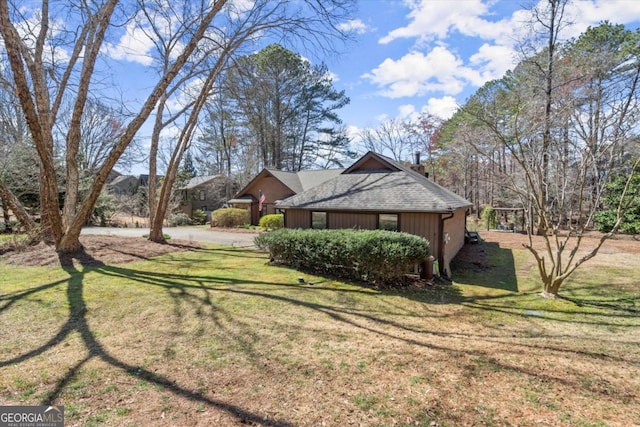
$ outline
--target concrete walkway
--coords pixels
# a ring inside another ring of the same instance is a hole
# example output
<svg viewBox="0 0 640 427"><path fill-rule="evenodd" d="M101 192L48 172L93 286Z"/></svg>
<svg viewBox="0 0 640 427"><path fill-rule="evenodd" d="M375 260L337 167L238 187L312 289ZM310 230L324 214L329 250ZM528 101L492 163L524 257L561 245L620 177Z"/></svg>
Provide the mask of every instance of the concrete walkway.
<svg viewBox="0 0 640 427"><path fill-rule="evenodd" d="M258 233L248 232L238 232L213 230L203 227L167 227L163 228L163 232L175 239L208 243L213 243L238 247L246 247L250 248L255 247L254 240ZM131 237L140 237L149 233L149 228L122 228L100 227L85 227L82 231L82 235L109 235Z"/></svg>

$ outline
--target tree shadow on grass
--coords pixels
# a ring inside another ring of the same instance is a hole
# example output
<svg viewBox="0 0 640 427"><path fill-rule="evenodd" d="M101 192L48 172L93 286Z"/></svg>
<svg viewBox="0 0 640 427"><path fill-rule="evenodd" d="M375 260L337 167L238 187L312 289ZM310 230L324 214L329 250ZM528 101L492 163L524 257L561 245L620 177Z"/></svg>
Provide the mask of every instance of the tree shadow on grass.
<svg viewBox="0 0 640 427"><path fill-rule="evenodd" d="M585 357L623 361L618 357L552 344L542 344L538 341L529 342L521 338L519 343L513 343L513 339L497 330L493 333L456 331L450 332L429 328L428 323L418 324L401 320L406 314L401 305L392 306L393 313L377 313L356 304L348 306L317 298L304 299L305 292L331 291L372 294L370 289L338 289L321 286L309 288L294 284L267 282L254 279L242 280L219 277L213 274L196 276L185 273L163 273L143 270L127 266L111 266L97 265L78 257L64 267L69 275L66 298L69 306L69 318L54 337L40 347L9 360L0 362L0 367L22 362L38 355L59 344L72 332L78 333L89 354L68 370L41 402L45 404L53 403L70 386L82 367L92 359L98 359L126 373L163 388L178 396L225 412L241 422L270 426L287 426L292 424L285 421L268 418L220 400L210 398L178 384L170 378L121 360L106 349L91 329L86 315L87 307L84 293L86 273L91 272L114 278L126 278L134 283L158 287L169 293L177 304L186 301L213 315L224 315L224 310L215 303L214 294L233 294L305 308L315 315L325 315L346 326L393 340L442 352L450 356L476 356L475 349L462 347L457 342L469 339L479 339L501 345L511 345L514 352L529 349L545 349L567 357L578 354ZM507 361L490 359L497 368L552 382L566 382L570 387L576 384L538 371L533 367L519 367L510 365ZM412 293L407 297L433 303L438 290L434 289L431 297L419 292ZM446 286L453 291L443 302L447 303L462 297L455 292L456 286ZM273 291L295 286L301 293L285 294ZM253 352L250 342L241 343L242 351ZM35 289L45 289L63 284L58 281ZM450 314L429 314L421 313L415 316L425 317L429 315L445 317ZM403 295L397 291L380 291L381 294ZM487 302L480 299L465 302L480 305ZM226 320L239 321L249 313ZM499 302L500 297L493 297L492 303ZM92 266L80 269L77 264ZM253 357L262 357L258 351ZM481 356L492 357L490 352Z"/></svg>
<svg viewBox="0 0 640 427"><path fill-rule="evenodd" d="M60 262L64 269L70 276L68 280L55 282L37 287L33 292L25 292L15 295L11 302L15 302L17 298L23 298L30 294L66 283L67 287L66 295L69 308L69 315L68 319L55 336L39 347L8 360L0 361L0 367L7 366L23 362L39 355L58 345L72 333L77 332L80 336L88 355L67 370L64 376L58 381L53 389L46 393L40 403L42 405L50 405L54 403L74 379L84 365L92 359L98 359L129 374L170 391L189 400L214 407L233 416L241 423L253 423L264 426L285 427L291 426L289 422L267 418L226 402L209 398L179 385L169 378L159 375L141 367L128 364L109 353L96 337L89 325L86 317L87 309L84 294L84 279L87 272L98 271L107 268L103 263L93 258L82 250L73 255L60 255ZM84 267L78 270L78 265Z"/></svg>
<svg viewBox="0 0 640 427"><path fill-rule="evenodd" d="M579 307L589 307L623 313L627 313L632 316L636 316L640 315L640 296L629 297L629 296L614 299L600 300L566 296L562 294L559 298L570 302Z"/></svg>

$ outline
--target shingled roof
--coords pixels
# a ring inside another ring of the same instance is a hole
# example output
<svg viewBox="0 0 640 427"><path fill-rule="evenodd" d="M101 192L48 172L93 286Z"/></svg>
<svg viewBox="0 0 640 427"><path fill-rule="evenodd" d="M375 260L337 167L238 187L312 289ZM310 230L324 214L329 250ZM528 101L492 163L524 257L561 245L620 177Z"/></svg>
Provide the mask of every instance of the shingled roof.
<svg viewBox="0 0 640 427"><path fill-rule="evenodd" d="M294 192L299 193L310 189L338 175L344 171L344 169L332 169L310 170L291 172L269 169L267 171Z"/></svg>
<svg viewBox="0 0 640 427"><path fill-rule="evenodd" d="M223 178L223 175L210 175L206 176L199 176L191 178L181 189L184 190L189 190L210 182L218 178Z"/></svg>
<svg viewBox="0 0 640 427"><path fill-rule="evenodd" d="M277 203L275 207L325 211L334 210L346 211L405 212L419 212L444 213L471 206L470 202L398 162L376 153L369 152L341 174L325 182Z"/></svg>

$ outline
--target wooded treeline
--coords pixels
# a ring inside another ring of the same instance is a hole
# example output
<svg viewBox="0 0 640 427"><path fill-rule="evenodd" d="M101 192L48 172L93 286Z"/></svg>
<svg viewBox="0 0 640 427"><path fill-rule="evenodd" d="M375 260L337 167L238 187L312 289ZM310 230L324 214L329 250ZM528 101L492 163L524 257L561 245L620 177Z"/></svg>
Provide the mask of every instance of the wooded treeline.
<svg viewBox="0 0 640 427"><path fill-rule="evenodd" d="M305 0L298 2L278 0L192 2L159 0L142 2L110 0L72 4L44 0L35 9L7 0L0 0L0 35L2 39L1 91L4 99L1 148L7 159L0 174L0 193L5 212L11 210L28 232L54 244L60 252L74 251L80 248L79 233L90 217L115 166L124 163L128 154L133 161L141 161L134 151L137 134L148 119L153 123L151 140L137 143L147 145L149 167L148 200L152 240L162 241L162 224L170 203L182 158L200 133L201 119L205 111L212 111L223 87L229 88L235 64L249 65L251 53L271 39L285 40L294 47L306 47L309 52L328 53L350 36L338 27L350 17L355 2L351 0ZM278 117L263 116L258 122L251 122L252 135L265 147L249 146L263 153L264 165L300 167L308 163L313 144L321 141L331 147L341 141L340 130L330 126L340 123L334 111L349 101L344 94L336 92L322 66L314 67L286 49L273 47L288 66L279 70L304 82L302 94L294 100L300 104L294 108L279 99L258 99L260 85L267 82L268 60L259 60L265 78L260 84L258 76L243 75L246 87L234 86L239 97L256 97L256 102L272 102L271 111L278 111ZM142 54L150 71L145 98L124 108L115 98L119 90L107 62L120 54L116 46L125 34L150 45ZM37 190L22 188L13 175L22 160L30 165L28 185L37 182ZM37 199L39 218L36 224L22 201L27 193ZM246 136L223 131L226 147ZM163 180L158 179L158 161L164 159ZM289 153L284 157L272 150L286 145ZM281 134L274 135L273 125L280 126ZM303 112L293 119L289 116L301 108ZM227 124L226 118L222 126L232 128L240 123ZM297 125L306 125L305 132L298 131ZM248 160L228 157L227 162ZM282 96L290 96L283 87ZM238 108L242 98L236 98Z"/></svg>

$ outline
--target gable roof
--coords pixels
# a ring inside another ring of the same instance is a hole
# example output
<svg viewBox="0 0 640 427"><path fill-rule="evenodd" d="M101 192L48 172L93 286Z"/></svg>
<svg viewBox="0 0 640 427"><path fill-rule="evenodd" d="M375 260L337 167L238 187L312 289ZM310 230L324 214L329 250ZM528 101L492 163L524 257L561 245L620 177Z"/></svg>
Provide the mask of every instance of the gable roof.
<svg viewBox="0 0 640 427"><path fill-rule="evenodd" d="M470 202L398 162L370 151L338 176L315 187L286 199L276 204L277 208L292 208L312 210L329 210L391 212L421 212L444 213L471 206Z"/></svg>
<svg viewBox="0 0 640 427"><path fill-rule="evenodd" d="M207 176L199 176L191 178L190 179L183 187L180 188L183 190L189 190L210 182L222 176L223 175L209 175Z"/></svg>
<svg viewBox="0 0 640 427"><path fill-rule="evenodd" d="M130 175L120 175L116 177L106 185L109 187L110 186L117 186L128 181L135 181L136 185L138 182L138 178L134 176Z"/></svg>
<svg viewBox="0 0 640 427"><path fill-rule="evenodd" d="M299 193L312 188L342 173L345 169L332 169L310 170L291 172L265 168L255 177L241 190L236 194L236 198L243 195L249 187L250 187L258 180L266 176L271 176L275 178L288 188L294 193Z"/></svg>

